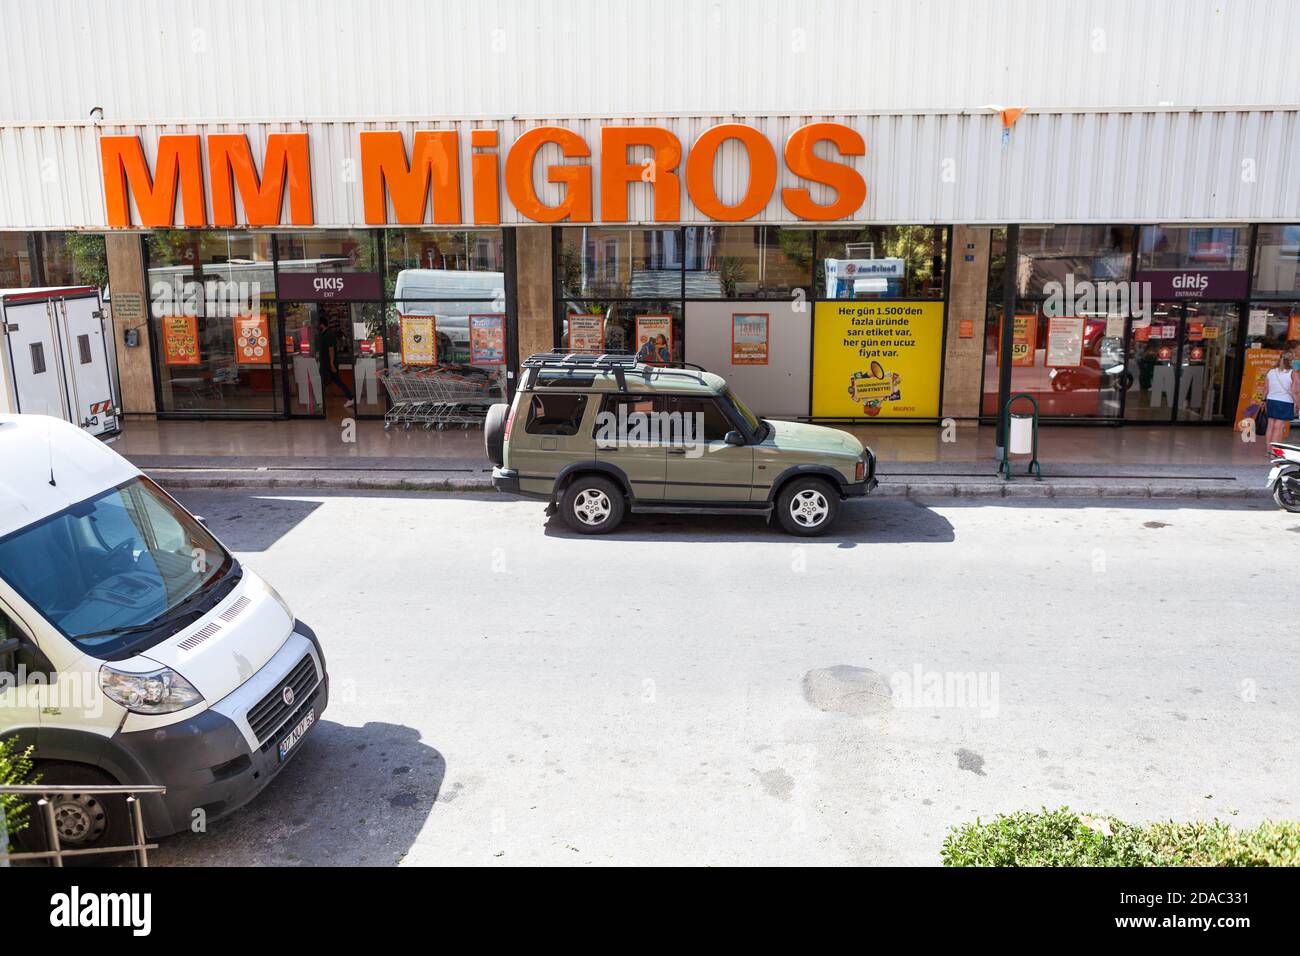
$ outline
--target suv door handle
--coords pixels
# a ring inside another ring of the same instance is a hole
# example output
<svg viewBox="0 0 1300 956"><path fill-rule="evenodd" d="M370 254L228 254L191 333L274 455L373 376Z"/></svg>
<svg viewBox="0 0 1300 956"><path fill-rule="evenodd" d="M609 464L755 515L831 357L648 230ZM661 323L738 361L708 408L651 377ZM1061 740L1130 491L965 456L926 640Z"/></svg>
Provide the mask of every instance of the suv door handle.
<svg viewBox="0 0 1300 956"><path fill-rule="evenodd" d="M678 446L671 446L667 448L667 454L674 455L686 455L686 448Z"/></svg>

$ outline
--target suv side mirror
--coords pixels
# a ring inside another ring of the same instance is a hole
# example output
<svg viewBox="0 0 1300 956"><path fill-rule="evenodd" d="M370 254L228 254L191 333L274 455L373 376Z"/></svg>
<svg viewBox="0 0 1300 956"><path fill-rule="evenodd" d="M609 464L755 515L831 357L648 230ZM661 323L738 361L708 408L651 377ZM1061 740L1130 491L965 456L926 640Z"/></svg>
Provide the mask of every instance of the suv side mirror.
<svg viewBox="0 0 1300 956"><path fill-rule="evenodd" d="M744 437L738 430L733 429L727 432L724 437L724 442L729 445L742 446L746 444Z"/></svg>

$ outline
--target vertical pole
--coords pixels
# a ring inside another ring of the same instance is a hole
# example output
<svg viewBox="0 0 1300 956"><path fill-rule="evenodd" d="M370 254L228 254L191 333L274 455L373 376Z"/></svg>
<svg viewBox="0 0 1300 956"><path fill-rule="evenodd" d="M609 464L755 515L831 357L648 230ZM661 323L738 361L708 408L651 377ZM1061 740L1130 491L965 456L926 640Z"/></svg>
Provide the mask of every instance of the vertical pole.
<svg viewBox="0 0 1300 956"><path fill-rule="evenodd" d="M141 804L135 793L129 795L127 801L130 806L134 839L136 846L136 858L137 866L143 868L147 867L146 836L142 819Z"/></svg>
<svg viewBox="0 0 1300 956"><path fill-rule="evenodd" d="M50 859L53 867L63 868L63 862L61 842L58 834L52 805L47 796L38 801L38 806L47 830L49 850L54 854Z"/></svg>
<svg viewBox="0 0 1300 956"><path fill-rule="evenodd" d="M1003 314L1000 331L999 352L999 373L997 409L996 458L1000 461L1008 441L1005 407L1010 395L1012 380L1012 352L1017 284L1019 225L1013 223L1008 225L1006 234L1003 295Z"/></svg>

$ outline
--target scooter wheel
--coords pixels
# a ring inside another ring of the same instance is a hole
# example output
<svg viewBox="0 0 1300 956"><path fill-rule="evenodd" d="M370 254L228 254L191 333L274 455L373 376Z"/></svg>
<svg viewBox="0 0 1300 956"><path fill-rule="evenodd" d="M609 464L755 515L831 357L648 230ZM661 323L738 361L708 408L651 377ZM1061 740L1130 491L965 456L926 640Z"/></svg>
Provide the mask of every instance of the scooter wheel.
<svg viewBox="0 0 1300 956"><path fill-rule="evenodd" d="M1276 505L1290 513L1300 513L1300 498L1287 487L1287 480L1284 475L1275 486L1273 495Z"/></svg>

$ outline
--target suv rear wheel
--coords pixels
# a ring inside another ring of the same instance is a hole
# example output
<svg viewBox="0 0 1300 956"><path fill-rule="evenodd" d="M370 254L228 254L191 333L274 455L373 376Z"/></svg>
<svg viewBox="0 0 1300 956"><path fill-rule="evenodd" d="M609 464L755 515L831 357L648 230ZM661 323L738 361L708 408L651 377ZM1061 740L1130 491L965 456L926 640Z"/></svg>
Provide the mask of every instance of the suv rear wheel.
<svg viewBox="0 0 1300 956"><path fill-rule="evenodd" d="M785 532L801 536L815 536L823 533L835 522L840 506L840 498L823 478L794 478L783 487L776 500L776 515Z"/></svg>
<svg viewBox="0 0 1300 956"><path fill-rule="evenodd" d="M566 487L561 495L560 512L567 525L574 531L584 534L603 534L613 530L622 522L627 504L622 491L609 479L592 474L576 476Z"/></svg>

